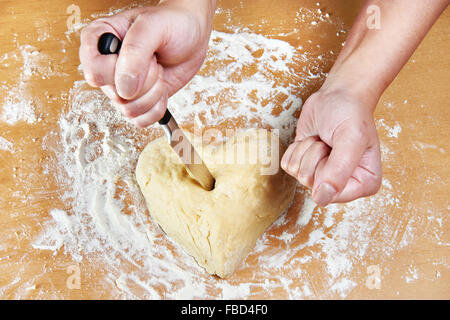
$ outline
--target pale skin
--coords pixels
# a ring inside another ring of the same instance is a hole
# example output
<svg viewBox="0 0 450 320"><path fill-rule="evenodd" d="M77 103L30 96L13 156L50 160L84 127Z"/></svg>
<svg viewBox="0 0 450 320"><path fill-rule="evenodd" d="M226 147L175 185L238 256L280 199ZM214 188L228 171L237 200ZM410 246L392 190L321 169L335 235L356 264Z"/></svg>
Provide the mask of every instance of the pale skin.
<svg viewBox="0 0 450 320"><path fill-rule="evenodd" d="M289 146L281 161L282 168L306 187L311 188L313 200L321 206L350 201L375 194L380 189L382 174L379 142L373 118L373 113L380 97L405 64L433 24L449 4L450 0L392 0L388 1L368 0L362 9L351 30L344 46L322 87L305 101L299 118L294 142ZM138 8L110 17L96 20L84 29L81 37L80 58L86 80L90 85L101 88L117 107L119 111L137 126L143 128L159 120L166 110L168 98L184 86L199 70L205 58L217 0L165 0L155 7ZM111 32L124 41L119 55L101 56L97 50L98 37L105 32ZM366 8L374 4L380 9L381 29L368 29Z"/></svg>

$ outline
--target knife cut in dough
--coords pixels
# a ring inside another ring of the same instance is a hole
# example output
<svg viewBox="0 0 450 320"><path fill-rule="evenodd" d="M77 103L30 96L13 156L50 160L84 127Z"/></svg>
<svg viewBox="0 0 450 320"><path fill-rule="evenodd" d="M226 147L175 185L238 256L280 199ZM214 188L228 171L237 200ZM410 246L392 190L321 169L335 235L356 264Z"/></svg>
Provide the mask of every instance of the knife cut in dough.
<svg viewBox="0 0 450 320"><path fill-rule="evenodd" d="M161 227L168 236L184 248L209 273L223 278L231 275L252 249L256 241L273 222L290 206L297 182L279 167L280 159L286 148L276 135L263 129L249 129L238 133L219 146L203 146L203 160L216 180L214 190L205 191L195 180L190 177L181 161L168 143L165 137L150 142L139 156L136 172L136 177L150 213L153 218ZM267 166L267 158L276 164L277 171L272 174L262 174ZM230 160L239 157L240 162ZM266 160L260 155L266 153ZM194 142L196 149L200 147Z"/></svg>

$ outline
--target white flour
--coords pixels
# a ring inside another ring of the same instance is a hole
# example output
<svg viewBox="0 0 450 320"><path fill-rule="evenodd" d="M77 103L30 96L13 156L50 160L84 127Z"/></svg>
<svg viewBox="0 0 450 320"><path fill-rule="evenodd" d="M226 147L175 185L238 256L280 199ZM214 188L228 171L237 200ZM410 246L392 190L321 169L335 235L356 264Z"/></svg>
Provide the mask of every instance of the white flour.
<svg viewBox="0 0 450 320"><path fill-rule="evenodd" d="M395 125L391 127L388 125L387 125L385 120L384 119L380 119L378 120L377 121L377 126L380 127L381 127L387 131L387 132L386 136L389 138L398 138L399 133L401 133L402 129L399 123L395 123Z"/></svg>
<svg viewBox="0 0 450 320"><path fill-rule="evenodd" d="M36 114L34 103L31 99L24 99L19 96L19 99L11 98L7 98L4 102L2 109L2 113L0 117L1 120L11 125L15 124L19 121L24 121L29 124L37 122L39 118Z"/></svg>
<svg viewBox="0 0 450 320"><path fill-rule="evenodd" d="M219 32L213 32L210 43L208 58L204 66L202 76L196 76L187 86L172 97L169 106L175 110L177 119L183 121L189 120L202 127L206 125L218 125L237 117L243 117L247 127L261 125L279 129L281 139L287 142L295 129L296 121L293 113L299 109L302 102L292 91L296 83L286 83L286 79L294 80L290 67L294 60L295 49L286 42L246 32L231 34ZM281 112L278 116L271 114L275 107L281 107ZM244 71L252 69L252 75L246 76ZM283 103L277 102L277 98L283 98ZM235 80L243 74L241 81Z"/></svg>
<svg viewBox="0 0 450 320"><path fill-rule="evenodd" d="M7 84L4 80L1 84L0 90L4 98L1 103L0 116L0 120L12 125L22 121L28 124L32 124L42 121L42 116L39 112L39 108L41 101L29 93L30 81L39 79L44 80L57 76L67 76L67 74L60 72L60 66L54 66L53 62L47 55L42 53L36 47L29 45L18 45L16 50L6 53L0 58L0 65L5 68L12 67L13 64L18 66L16 70L19 74L16 80L11 84Z"/></svg>
<svg viewBox="0 0 450 320"><path fill-rule="evenodd" d="M24 121L29 124L35 123L39 119L36 113L35 106L35 102L26 91L26 84L36 72L42 72L42 59L46 58L38 52L35 48L29 45L24 45L19 47L16 51L4 54L0 61L4 67L8 67L10 59L13 59L21 65L19 78L12 86L2 85L2 91L7 93L3 96L5 97L2 103L1 110L0 119L10 125L12 125L20 121Z"/></svg>
<svg viewBox="0 0 450 320"><path fill-rule="evenodd" d="M2 137L0 137L0 150L8 151L10 152L14 152L14 148L12 143L6 139Z"/></svg>

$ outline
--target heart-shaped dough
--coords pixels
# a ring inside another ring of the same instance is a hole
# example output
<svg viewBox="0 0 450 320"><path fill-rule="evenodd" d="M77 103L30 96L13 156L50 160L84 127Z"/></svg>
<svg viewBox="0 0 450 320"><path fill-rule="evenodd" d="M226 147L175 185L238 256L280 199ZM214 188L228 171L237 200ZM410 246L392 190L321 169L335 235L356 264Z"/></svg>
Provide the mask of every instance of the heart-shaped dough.
<svg viewBox="0 0 450 320"><path fill-rule="evenodd" d="M274 133L261 129L249 129L238 133L220 146L207 146L202 149L194 141L194 145L212 174L216 178L215 188L211 191L206 191L194 180L189 175L178 157L169 145L166 138L160 138L149 143L140 155L136 171L137 181L146 200L149 211L152 216L166 233L170 237L183 247L202 266L211 274L215 274L223 278L230 275L253 248L257 239L289 206L293 198L296 181L279 168L280 159L286 148Z"/></svg>

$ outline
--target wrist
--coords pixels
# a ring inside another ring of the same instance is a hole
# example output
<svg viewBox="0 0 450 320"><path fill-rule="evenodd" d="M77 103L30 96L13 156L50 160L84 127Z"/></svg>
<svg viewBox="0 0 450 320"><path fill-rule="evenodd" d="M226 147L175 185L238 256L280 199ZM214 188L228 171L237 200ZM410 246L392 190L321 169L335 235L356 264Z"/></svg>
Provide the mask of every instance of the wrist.
<svg viewBox="0 0 450 320"><path fill-rule="evenodd" d="M350 96L361 102L360 105L371 113L375 111L376 106L385 88L384 82L380 79L374 79L373 74L367 75L372 72L368 70L361 72L362 68L346 68L343 66L334 66L330 72L321 89L321 91L328 92L336 92Z"/></svg>
<svg viewBox="0 0 450 320"><path fill-rule="evenodd" d="M189 0L161 0L157 6L168 6L180 9L188 12L199 21L200 25L203 30L208 30L209 33L212 28L212 23L216 8L217 0L199 0L195 1Z"/></svg>

